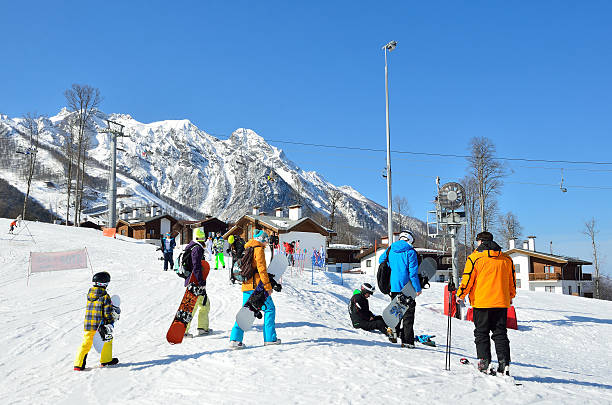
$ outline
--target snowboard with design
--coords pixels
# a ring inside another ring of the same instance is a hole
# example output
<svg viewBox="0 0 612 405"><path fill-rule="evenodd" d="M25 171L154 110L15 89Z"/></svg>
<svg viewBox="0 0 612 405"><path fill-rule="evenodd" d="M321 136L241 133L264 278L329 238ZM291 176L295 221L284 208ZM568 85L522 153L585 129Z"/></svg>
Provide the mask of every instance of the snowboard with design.
<svg viewBox="0 0 612 405"><path fill-rule="evenodd" d="M382 316L388 327L395 328L399 322L400 322L409 306L410 301L416 297L416 292L410 280L402 289L400 292L383 311ZM437 270L437 264L434 258L427 257L422 260L418 270L421 279L427 278L428 281L433 276Z"/></svg>
<svg viewBox="0 0 612 405"><path fill-rule="evenodd" d="M244 331L250 330L256 318L261 320L262 316L261 309L265 301L269 295L265 290L261 281L242 308L241 307L236 316L237 325ZM268 276L275 279L279 283L281 278L288 266L288 258L283 254L274 256L267 269Z"/></svg>
<svg viewBox="0 0 612 405"><path fill-rule="evenodd" d="M94 336L93 343L94 349L101 354L104 344L111 339L105 340L103 336L103 331L102 334L100 329L101 323L100 325ZM113 312L115 319L115 321L119 319L119 315L121 312L120 307L121 301L119 295L112 295L111 300L113 307Z"/></svg>
<svg viewBox="0 0 612 405"><path fill-rule="evenodd" d="M170 344L180 344L183 340L187 324L192 320L192 313L198 297L197 292L198 289L204 287L197 287L193 288L189 286L198 282L193 273L190 276L187 288L186 288L185 293L166 336L167 340Z"/></svg>

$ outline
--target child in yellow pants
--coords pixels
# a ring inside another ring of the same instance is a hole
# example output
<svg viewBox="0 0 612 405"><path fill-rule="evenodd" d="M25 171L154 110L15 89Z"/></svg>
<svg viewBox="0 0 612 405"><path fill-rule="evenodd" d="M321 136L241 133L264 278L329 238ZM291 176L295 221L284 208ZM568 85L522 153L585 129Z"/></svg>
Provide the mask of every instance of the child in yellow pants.
<svg viewBox="0 0 612 405"><path fill-rule="evenodd" d="M114 311L111 299L106 289L110 281L110 275L106 272L95 273L92 280L95 286L91 287L87 295L87 302L85 316L83 341L77 354L74 363L74 371L83 371L85 368L87 355L91 348L95 334L96 334L100 325L113 325L115 320L118 319L118 314ZM112 338L107 342L105 342L100 358L101 366L113 365L118 363L118 359L112 357Z"/></svg>
<svg viewBox="0 0 612 405"><path fill-rule="evenodd" d="M198 296L196 303L192 312L192 315L195 319L195 315L198 311L198 323L197 327L199 336L208 334L212 331L209 327L209 323L210 301L206 294L203 296ZM185 337L194 337L189 332L191 322L189 322L186 327Z"/></svg>

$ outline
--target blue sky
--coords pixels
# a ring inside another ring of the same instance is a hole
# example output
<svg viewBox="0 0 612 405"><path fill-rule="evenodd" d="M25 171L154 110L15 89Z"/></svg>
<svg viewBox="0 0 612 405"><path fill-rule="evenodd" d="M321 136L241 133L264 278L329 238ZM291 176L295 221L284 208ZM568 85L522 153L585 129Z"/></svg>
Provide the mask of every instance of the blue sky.
<svg viewBox="0 0 612 405"><path fill-rule="evenodd" d="M0 85L0 112L15 116L31 111L53 115L64 105L63 91L73 83L86 83L101 89L104 111L128 113L143 122L188 118L203 130L223 137L240 127L252 128L267 139L379 148L385 148L384 58L381 46L393 39L400 44L390 56L392 148L396 150L466 154L470 137L487 136L496 144L498 156L527 158L611 162L612 50L611 2L546 1L528 2L485 1L387 2L386 6L373 2L338 1L330 2L244 1L222 2L39 2L2 2ZM511 173L499 198L501 211L514 211L528 234L536 234L538 250L547 250L551 240L556 253L590 258L588 240L580 233L584 220L594 216L600 223L603 255L612 249L612 234L608 200L612 197L612 165L580 165L533 163L509 163ZM385 165L384 154L334 150L276 143L302 168L317 170L335 184L349 184L379 203L386 205L386 185L381 173ZM393 155L394 193L408 198L412 215L424 219L435 191L434 176L440 176L443 182L459 180L465 173L464 159ZM567 194L558 189L563 167Z"/></svg>

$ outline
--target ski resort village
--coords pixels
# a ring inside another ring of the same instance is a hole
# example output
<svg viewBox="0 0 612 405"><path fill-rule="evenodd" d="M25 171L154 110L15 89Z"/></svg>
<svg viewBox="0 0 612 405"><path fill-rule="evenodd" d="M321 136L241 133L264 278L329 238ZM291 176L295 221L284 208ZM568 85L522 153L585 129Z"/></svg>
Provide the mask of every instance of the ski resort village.
<svg viewBox="0 0 612 405"><path fill-rule="evenodd" d="M612 3L504 2L495 0L486 3L244 2L109 2L102 4L8 3L2 6L0 84L0 336L0 404L6 404L491 404L612 404L612 221L608 202L612 199L610 40Z"/></svg>

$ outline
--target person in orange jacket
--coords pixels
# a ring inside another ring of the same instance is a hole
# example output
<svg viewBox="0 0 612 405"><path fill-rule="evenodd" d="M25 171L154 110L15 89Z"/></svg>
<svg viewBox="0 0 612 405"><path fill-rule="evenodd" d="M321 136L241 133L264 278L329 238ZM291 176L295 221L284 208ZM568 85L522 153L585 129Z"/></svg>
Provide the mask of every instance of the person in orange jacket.
<svg viewBox="0 0 612 405"><path fill-rule="evenodd" d="M457 291L457 302L461 303L467 295L473 308L474 332L477 355L479 360L478 367L480 371L487 372L491 361L490 339L494 341L498 362L498 372L509 375L510 353L510 346L506 328L507 316L507 310L516 294L516 285L515 272L512 260L501 252L501 247L494 241L491 233L484 231L477 235L478 247L467 259L460 286ZM493 333L489 337L489 332Z"/></svg>
<svg viewBox="0 0 612 405"><path fill-rule="evenodd" d="M256 270L253 276L247 280L243 280L242 284L243 300L243 306L260 283L261 283L268 295L262 308L264 316L263 335L264 333L264 345L274 345L282 343L277 337L275 326L275 306L271 296L273 290L273 286L267 272L267 268L265 256L265 249L269 239L267 233L262 230L255 231L254 237L245 244L245 249L253 247L253 255L252 268ZM242 343L244 332L235 322L230 335L230 348L235 349L242 349L246 346Z"/></svg>

